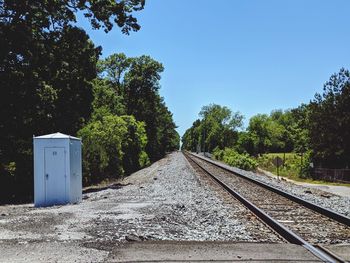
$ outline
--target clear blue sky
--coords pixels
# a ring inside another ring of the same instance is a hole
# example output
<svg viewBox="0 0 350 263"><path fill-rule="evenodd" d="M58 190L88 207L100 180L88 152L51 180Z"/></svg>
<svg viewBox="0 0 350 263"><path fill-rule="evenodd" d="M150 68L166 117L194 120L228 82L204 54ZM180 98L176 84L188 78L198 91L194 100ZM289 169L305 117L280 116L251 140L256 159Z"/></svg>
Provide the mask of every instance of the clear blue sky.
<svg viewBox="0 0 350 263"><path fill-rule="evenodd" d="M138 56L146 54L163 63L165 70L162 76L160 92L174 116L180 135L198 118L198 113L203 105L214 103L227 106L234 111L240 111L245 117L246 126L250 117L258 113L268 113L274 109L288 109L310 101L316 92L321 92L325 81L342 67L350 68L350 24L349 19L350 1L302 0L271 1L251 0L238 1L228 0L147 0L144 10L136 14L142 29L128 36L122 35L118 28L107 34L102 31L93 31L85 20L79 18L79 25L85 29L96 44L103 47L103 56L123 52L129 56Z"/></svg>

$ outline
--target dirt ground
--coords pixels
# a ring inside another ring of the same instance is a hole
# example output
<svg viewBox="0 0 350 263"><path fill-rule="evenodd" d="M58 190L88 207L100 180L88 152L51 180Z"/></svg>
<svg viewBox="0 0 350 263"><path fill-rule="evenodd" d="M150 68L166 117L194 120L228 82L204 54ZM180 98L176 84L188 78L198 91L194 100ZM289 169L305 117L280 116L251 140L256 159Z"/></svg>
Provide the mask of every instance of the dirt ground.
<svg viewBox="0 0 350 263"><path fill-rule="evenodd" d="M128 242L149 240L154 241L160 240L177 241L224 241L247 242L283 243L283 241L262 224L241 206L222 197L222 193L216 192L189 166L187 161L181 153L176 152L146 168L124 179L120 184L116 184L104 190L84 194L82 203L74 205L59 206L43 208L34 208L33 204L0 206L0 262L102 262L107 260L110 252L117 247Z"/></svg>

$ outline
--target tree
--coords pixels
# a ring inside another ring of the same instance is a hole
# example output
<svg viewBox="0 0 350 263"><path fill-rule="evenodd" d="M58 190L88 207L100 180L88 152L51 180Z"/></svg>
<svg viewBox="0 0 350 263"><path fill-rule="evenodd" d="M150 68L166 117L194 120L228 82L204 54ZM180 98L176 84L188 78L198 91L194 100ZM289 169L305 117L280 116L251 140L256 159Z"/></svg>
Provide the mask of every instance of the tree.
<svg viewBox="0 0 350 263"><path fill-rule="evenodd" d="M249 155L253 155L257 152L255 147L256 145L255 143L258 139L255 134L254 134L244 131L238 133L238 137L237 142L236 142L234 147L238 153L248 153Z"/></svg>
<svg viewBox="0 0 350 263"><path fill-rule="evenodd" d="M294 151L299 153L303 153L309 150L310 148L310 133L308 128L309 126L309 115L310 111L309 109L309 105L305 104L303 104L298 107L294 109L291 110L292 116L293 114L294 123L292 127L292 133L291 131L292 139L292 140L294 144Z"/></svg>
<svg viewBox="0 0 350 263"><path fill-rule="evenodd" d="M126 123L121 117L109 115L105 115L101 120L94 121L85 126L78 132L78 136L84 141L83 150L84 183L85 185L99 182L106 178L117 178L124 175L124 170L122 164L123 155L122 148L123 140L128 132Z"/></svg>
<svg viewBox="0 0 350 263"><path fill-rule="evenodd" d="M162 64L154 60L148 56L140 56L142 57L133 58L128 72L126 72L123 86L124 90L124 96L127 114L135 116L137 120L145 122L147 135L148 139L148 143L146 147L146 151L150 157L151 161L155 161L161 158L165 153L161 143L161 133L160 129L162 124L160 118L161 114L159 114L163 106L164 106L158 92L160 87L159 82L161 77L160 74L164 69Z"/></svg>
<svg viewBox="0 0 350 263"><path fill-rule="evenodd" d="M132 116L125 115L120 117L125 121L127 129L127 133L123 139L122 148L123 154L123 169L125 170L125 174L129 174L142 168L149 164L149 159L147 154L145 151L145 147L147 143L147 135L145 129L145 123L136 121L136 119Z"/></svg>
<svg viewBox="0 0 350 263"><path fill-rule="evenodd" d="M116 89L121 89L121 84L122 84L125 72L127 71L131 64L132 60L131 58L127 58L125 54L123 53L116 53L118 54L113 54L104 59L99 61L98 67L100 75L100 77L111 82L116 85Z"/></svg>
<svg viewBox="0 0 350 263"><path fill-rule="evenodd" d="M189 150L196 151L199 144L201 146L201 150L210 151L217 147L221 149L228 147L232 147L237 139L237 128L241 127L242 125L243 116L238 112L232 112L229 108L215 104L211 104L207 106L203 106L199 114L202 119L194 122L191 128L185 132L182 140L183 142L183 148Z"/></svg>
<svg viewBox="0 0 350 263"><path fill-rule="evenodd" d="M201 110L199 115L203 118L202 122L203 138L203 142L205 147L207 151L211 151L218 146L221 150L225 147L232 147L234 143L237 138L237 134L236 129L242 126L243 116L238 112L233 113L230 109L225 106L222 106L214 104L211 104L207 106L203 106Z"/></svg>
<svg viewBox="0 0 350 263"><path fill-rule="evenodd" d="M93 183L97 183L107 178L111 179L121 177L145 166L149 164L149 160L147 155L144 150L147 142L147 138L143 122L136 121L134 117L125 115L121 116L105 115L101 119L92 121L81 129L78 134L84 142L83 146L84 178L84 184L87 185Z"/></svg>
<svg viewBox="0 0 350 263"><path fill-rule="evenodd" d="M147 140L146 151L152 161L158 160L164 156L166 152L169 152L179 148L179 136L175 129L176 129L172 114L168 109L163 99L159 94L159 86L160 75L164 68L162 64L147 56L131 58L126 57L124 53L119 54L113 54L98 63L99 77L98 83L102 83L98 89L101 99L98 99L100 107L97 111L100 115L107 111L113 114L119 115L114 108L118 105L117 109L122 110L122 108L124 113L135 117L137 121L141 121L145 123L145 127L147 134ZM104 100L106 103L102 106Z"/></svg>
<svg viewBox="0 0 350 263"><path fill-rule="evenodd" d="M309 120L310 142L310 146L313 152L312 157L316 165L320 165L332 168L339 168L348 167L350 163L350 74L348 70L342 68L337 74L333 74L328 81L324 84L323 94L316 94L314 99L309 106Z"/></svg>
<svg viewBox="0 0 350 263"><path fill-rule="evenodd" d="M200 145L200 138L202 133L201 128L201 122L198 118L192 125L191 128L187 129L183 136L182 137L182 149L188 150L194 152L201 149L198 149Z"/></svg>
<svg viewBox="0 0 350 263"><path fill-rule="evenodd" d="M270 115L264 114L258 114L254 116L250 119L248 128L247 128L249 140L253 142L254 146L253 154L260 154L270 152L288 152L293 151L294 147L294 139L293 135L296 129L296 121L294 118L294 116L290 110L284 111L280 110L272 111Z"/></svg>
<svg viewBox="0 0 350 263"><path fill-rule="evenodd" d="M115 24L120 27L123 33L128 34L131 30L136 31L140 29L140 25L137 23L137 19L131 13L142 10L144 8L145 0L134 0L112 1L103 0L99 1L83 0L78 1L74 0L68 0L62 1L54 0L32 1L10 0L4 0L0 2L0 23L5 23L13 25L21 25L30 27L36 29L45 29L48 31L54 31L59 30L76 21L75 14L79 11L83 13L86 18L88 18L93 28L98 29L103 28L106 32L110 31Z"/></svg>
<svg viewBox="0 0 350 263"><path fill-rule="evenodd" d="M141 27L131 13L141 10L144 5L144 0L108 1L83 1L68 0L64 1L52 0L37 1L3 0L0 4L0 83L2 93L0 97L0 199L4 200L14 195L27 196L32 190L32 135L46 133L60 130L74 135L81 126L85 123L91 114L92 88L91 82L96 76L96 63L101 49L94 46L84 30L73 25L76 21L75 14L80 10L90 21L94 29L103 28L107 33L116 25L126 34ZM15 184L17 187L8 187Z"/></svg>
<svg viewBox="0 0 350 263"><path fill-rule="evenodd" d="M114 85L108 81L104 79L96 79L92 82L93 84L93 94L94 98L92 104L93 111L92 114L92 119L96 119L99 118L105 114L120 115L126 115L126 109L124 104L124 100L123 96L119 95L117 93Z"/></svg>
<svg viewBox="0 0 350 263"><path fill-rule="evenodd" d="M159 129L158 136L160 137L160 141L159 150L162 153L171 152L175 150L178 150L180 146L180 137L176 130L177 127L173 120L173 118L172 114L168 109L165 104L164 100L161 97L157 108L158 112L157 111L158 119L158 125Z"/></svg>
<svg viewBox="0 0 350 263"><path fill-rule="evenodd" d="M269 147L271 146L271 142L269 132L270 131L268 128L269 116L265 114L259 114L250 118L249 123L249 125L247 129L250 134L251 134L250 138L254 138L253 144L254 144L255 151L254 152L255 154L267 152Z"/></svg>
<svg viewBox="0 0 350 263"><path fill-rule="evenodd" d="M280 150L284 152L289 152L293 151L294 147L294 144L293 135L295 132L295 126L297 121L294 117L291 110L275 110L270 113L271 120L278 123L278 124L283 126L282 136L281 140L283 142L278 144L284 148Z"/></svg>
<svg viewBox="0 0 350 263"><path fill-rule="evenodd" d="M96 75L95 65L99 52L89 40L86 34L81 29L67 27L55 35L55 39L44 39L32 55L30 49L28 55L21 60L16 62L8 60L3 55L0 62L2 70L0 74L0 84L2 88L2 95L0 99L0 117L2 125L0 125L1 159L2 168L9 163L15 163L16 173L11 177L10 184L17 185L18 192L17 196L23 196L32 191L32 140L33 134L44 134L60 130L73 135L90 116L92 95L90 82ZM9 190L13 194L13 189L1 183L6 188L2 193ZM1 177L6 176L6 171L0 169Z"/></svg>

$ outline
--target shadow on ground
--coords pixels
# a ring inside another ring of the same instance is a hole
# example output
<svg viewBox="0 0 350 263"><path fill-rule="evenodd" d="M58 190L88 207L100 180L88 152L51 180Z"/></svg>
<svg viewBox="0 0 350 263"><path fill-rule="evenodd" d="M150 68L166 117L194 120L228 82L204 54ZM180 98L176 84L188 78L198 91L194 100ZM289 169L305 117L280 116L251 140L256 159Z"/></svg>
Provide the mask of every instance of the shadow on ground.
<svg viewBox="0 0 350 263"><path fill-rule="evenodd" d="M108 186L100 187L95 187L87 188L83 190L83 194L97 192L109 189L119 189L126 186L131 185L131 183L123 184L119 183L115 183Z"/></svg>

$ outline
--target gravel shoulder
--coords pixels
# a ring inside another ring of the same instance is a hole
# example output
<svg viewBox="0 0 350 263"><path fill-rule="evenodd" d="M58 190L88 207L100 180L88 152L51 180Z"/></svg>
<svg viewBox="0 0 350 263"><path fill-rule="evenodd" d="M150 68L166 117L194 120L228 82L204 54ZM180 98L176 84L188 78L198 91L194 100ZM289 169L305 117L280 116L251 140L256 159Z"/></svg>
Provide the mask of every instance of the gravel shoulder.
<svg viewBox="0 0 350 263"><path fill-rule="evenodd" d="M133 241L157 240L180 241L219 241L283 243L280 239L250 215L248 211L221 197L222 193L217 192L197 175L180 152L175 152L145 169L139 171L124 179L120 184L116 184L104 190L84 194L82 203L75 205L58 206L43 208L34 208L33 204L0 206L0 262L31 262L35 261L52 262L101 262L106 261L111 250L122 244ZM241 218L236 218L239 213Z"/></svg>
<svg viewBox="0 0 350 263"><path fill-rule="evenodd" d="M350 187L346 186L340 186L328 184L317 184L301 182L295 181L288 178L283 178L283 180L290 182L294 184L299 185L310 188L317 189L321 190L322 191L337 195L350 198ZM258 168L258 172L275 179L277 179L277 175L274 174L268 171L263 170Z"/></svg>

